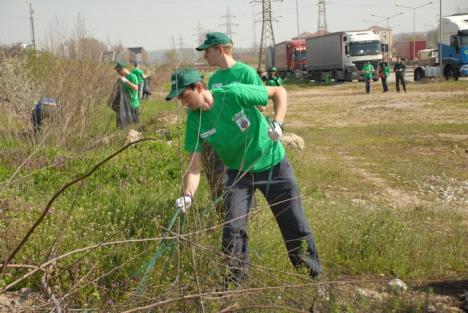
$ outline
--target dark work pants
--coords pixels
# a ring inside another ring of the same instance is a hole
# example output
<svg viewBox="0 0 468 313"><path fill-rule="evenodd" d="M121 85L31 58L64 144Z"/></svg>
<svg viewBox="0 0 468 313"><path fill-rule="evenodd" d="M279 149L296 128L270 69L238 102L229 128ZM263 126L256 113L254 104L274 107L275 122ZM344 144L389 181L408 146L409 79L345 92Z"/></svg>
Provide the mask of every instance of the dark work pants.
<svg viewBox="0 0 468 313"><path fill-rule="evenodd" d="M371 79L373 78L365 78L365 83L366 93L370 93L370 87L371 89L370 83L371 85Z"/></svg>
<svg viewBox="0 0 468 313"><path fill-rule="evenodd" d="M383 87L383 91L386 92L388 91L387 78L385 77L381 77L382 87Z"/></svg>
<svg viewBox="0 0 468 313"><path fill-rule="evenodd" d="M298 189L290 166L286 156L281 162L272 168L270 177L270 170L258 173L249 173L242 177L242 173L235 170L227 169L227 178L225 200L225 223L223 231L222 247L231 273L230 280L240 284L246 277L248 271L249 257L247 225L249 209L255 190L259 189L267 199L283 237L291 263L296 267L303 264L310 270L310 274L314 276L322 272L320 263L312 232L304 213ZM307 252L301 251L301 242L306 242Z"/></svg>
<svg viewBox="0 0 468 313"><path fill-rule="evenodd" d="M139 123L139 109L141 108L137 107L139 108L134 108L130 107L131 115L132 113L133 122L135 123Z"/></svg>
<svg viewBox="0 0 468 313"><path fill-rule="evenodd" d="M400 81L401 81L403 88L403 89L406 93L406 85L404 77L404 74L396 74L396 89L398 93L400 90Z"/></svg>

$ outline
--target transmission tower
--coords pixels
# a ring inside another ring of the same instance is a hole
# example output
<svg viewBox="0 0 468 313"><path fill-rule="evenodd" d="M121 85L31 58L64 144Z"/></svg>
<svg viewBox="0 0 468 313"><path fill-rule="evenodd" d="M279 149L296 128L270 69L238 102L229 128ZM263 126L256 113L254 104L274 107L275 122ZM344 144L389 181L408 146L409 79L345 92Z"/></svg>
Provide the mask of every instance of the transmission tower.
<svg viewBox="0 0 468 313"><path fill-rule="evenodd" d="M34 20L33 16L34 10L33 12L32 6L33 5L29 4L30 22L31 28L32 44L34 52L34 54L36 50L35 35Z"/></svg>
<svg viewBox="0 0 468 313"><path fill-rule="evenodd" d="M327 32L327 28L326 9L326 5L325 0L319 0L318 7L318 32L324 31Z"/></svg>
<svg viewBox="0 0 468 313"><path fill-rule="evenodd" d="M196 42L198 47L199 46L202 44L203 44L207 31L202 27L201 26L200 22L198 22L198 24L196 28L194 28L194 29L196 33L192 35L196 37Z"/></svg>
<svg viewBox="0 0 468 313"><path fill-rule="evenodd" d="M221 17L226 19L226 23L219 25L220 26L226 26L226 33L228 37L232 39L232 34L236 34L232 32L232 26L238 26L238 24L232 23L232 19L236 17L233 15L231 15L229 6L228 5L226 15Z"/></svg>
<svg viewBox="0 0 468 313"><path fill-rule="evenodd" d="M257 69L261 69L263 60L263 56L265 49L268 45L274 45L275 43L274 34L273 29L272 22L275 21L272 15L272 11L271 4L273 0L255 0L250 3L262 3L262 28L258 59Z"/></svg>

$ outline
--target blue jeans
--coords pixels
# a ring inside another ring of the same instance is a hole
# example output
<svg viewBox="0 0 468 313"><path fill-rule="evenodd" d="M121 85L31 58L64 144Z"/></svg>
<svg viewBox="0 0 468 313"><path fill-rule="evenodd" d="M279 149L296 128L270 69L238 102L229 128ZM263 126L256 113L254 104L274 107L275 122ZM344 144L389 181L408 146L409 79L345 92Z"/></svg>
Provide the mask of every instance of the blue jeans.
<svg viewBox="0 0 468 313"><path fill-rule="evenodd" d="M366 93L369 93L370 92L371 84L370 86L372 78L365 78L365 83Z"/></svg>
<svg viewBox="0 0 468 313"><path fill-rule="evenodd" d="M228 168L226 186L227 190L224 203L225 207L225 224L223 230L222 246L231 274L230 278L237 283L241 283L246 277L248 271L249 257L247 225L249 210L255 190L258 189L262 192L269 204L283 237L290 260L293 266L297 267L303 264L308 268L312 277L316 277L322 270L312 232L304 213L298 189L290 166L286 155L283 160L271 169L257 173L248 173L241 177L243 173ZM307 252L301 251L301 242L306 242Z"/></svg>

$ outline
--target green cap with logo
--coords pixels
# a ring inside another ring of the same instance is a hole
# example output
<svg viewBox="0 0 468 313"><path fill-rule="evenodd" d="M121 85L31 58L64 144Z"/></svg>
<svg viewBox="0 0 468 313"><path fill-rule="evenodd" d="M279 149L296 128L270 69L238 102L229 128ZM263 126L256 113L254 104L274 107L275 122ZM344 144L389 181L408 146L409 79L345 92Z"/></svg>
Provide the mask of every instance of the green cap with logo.
<svg viewBox="0 0 468 313"><path fill-rule="evenodd" d="M182 94L186 87L197 82L202 81L203 77L197 70L193 69L180 69L172 74L171 79L171 89L170 93L165 97L166 101L168 101L175 97L177 97Z"/></svg>
<svg viewBox="0 0 468 313"><path fill-rule="evenodd" d="M232 44L232 40L225 34L221 32L209 32L211 33L207 33L205 40L203 44L196 48L197 51L202 51L208 49L208 48L216 45L231 44Z"/></svg>
<svg viewBox="0 0 468 313"><path fill-rule="evenodd" d="M116 70L122 69L128 66L126 65L128 64L121 62L117 62L114 68Z"/></svg>

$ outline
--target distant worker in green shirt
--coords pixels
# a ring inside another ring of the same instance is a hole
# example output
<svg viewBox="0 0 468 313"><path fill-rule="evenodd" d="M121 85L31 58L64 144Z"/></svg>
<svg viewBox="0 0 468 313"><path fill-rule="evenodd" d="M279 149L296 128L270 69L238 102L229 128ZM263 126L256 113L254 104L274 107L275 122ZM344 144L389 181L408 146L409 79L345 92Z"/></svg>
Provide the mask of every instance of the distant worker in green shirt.
<svg viewBox="0 0 468 313"><path fill-rule="evenodd" d="M116 66L114 68L117 72L121 79L124 84L124 89L129 99L132 116L134 122L137 123L139 122L139 111L140 105L138 89L139 83L137 76L129 71L126 63L117 62Z"/></svg>
<svg viewBox="0 0 468 313"><path fill-rule="evenodd" d="M219 67L209 78L208 85L208 89L217 88L225 86L232 83L238 83L256 85L260 86L263 85L255 70L250 66L234 59L232 54L233 52L233 43L230 37L221 32L208 32L203 43L195 49L204 52L204 57L209 65ZM222 196L222 182L225 171L225 166L215 151L206 143L203 152L202 162L205 172L212 194L212 199L214 200ZM222 207L218 206L218 210L222 212Z"/></svg>
<svg viewBox="0 0 468 313"><path fill-rule="evenodd" d="M266 85L269 86L283 86L281 77L277 75L277 71L276 67L271 67L268 72L268 80L267 78Z"/></svg>
<svg viewBox="0 0 468 313"><path fill-rule="evenodd" d="M134 63L134 67L131 73L135 74L138 79L138 91L139 99L141 100L143 96L143 91L145 79L145 75L143 71L143 70L140 69L139 64L138 62Z"/></svg>
<svg viewBox="0 0 468 313"><path fill-rule="evenodd" d="M373 79L374 68L370 61L368 61L363 65L362 70L365 81L365 83L366 93L370 93L371 84L371 80Z"/></svg>
<svg viewBox="0 0 468 313"><path fill-rule="evenodd" d="M380 77L383 89L383 92L388 92L388 88L387 79L389 77L390 73L390 68L387 62L383 61L379 62L379 71L378 69L379 77Z"/></svg>
<svg viewBox="0 0 468 313"><path fill-rule="evenodd" d="M172 88L166 99L178 98L189 111L186 124L185 149L190 155L190 164L184 179L183 195L176 200L176 207L185 213L191 206L200 181L201 161L201 154L204 148L203 142L208 142L218 154L227 168L225 187L224 207L225 211L222 241L222 247L229 270L225 281L227 288L232 283L239 285L247 278L249 259L247 224L251 202L256 189L260 190L267 200L282 234L291 263L296 267L304 264L309 270L309 275L315 279L322 271L312 232L304 213L298 188L283 146L280 142L287 105L287 95L284 88L234 84L208 90L199 73L192 69L182 69L172 74ZM273 101L275 111L273 121L269 123L256 106L266 106L270 97ZM305 251L301 250L304 242Z"/></svg>

